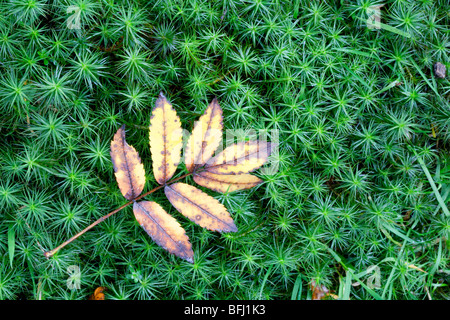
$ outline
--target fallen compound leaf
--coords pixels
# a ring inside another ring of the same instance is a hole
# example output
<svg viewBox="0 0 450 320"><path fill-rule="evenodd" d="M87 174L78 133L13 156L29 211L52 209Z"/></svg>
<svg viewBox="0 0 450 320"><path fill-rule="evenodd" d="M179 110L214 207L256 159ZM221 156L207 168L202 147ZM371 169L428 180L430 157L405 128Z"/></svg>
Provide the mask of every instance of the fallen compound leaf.
<svg viewBox="0 0 450 320"><path fill-rule="evenodd" d="M144 201L137 203L136 199L150 194L164 186L165 194L173 206L181 213L192 221L207 229L220 232L237 232L237 228L227 209L217 200L193 186L182 183L170 184L192 174L195 182L200 185L219 192L227 192L250 188L260 184L262 180L247 173L256 170L267 161L276 144L259 141L250 141L238 143L228 147L212 159L215 150L220 144L223 126L222 111L216 99L213 100L200 118L199 124L195 125L190 139L187 168L191 172L169 182L169 180L174 174L181 159L182 137L183 137L180 119L170 103L161 92L150 119L149 134L151 156L155 179L161 186L153 189L140 197L145 184L145 170L138 153L132 146L128 145L125 139L125 125L119 129L111 142L111 156L118 185L124 197L131 201L99 219L70 239L54 249L43 253L47 258L97 224L132 203L135 216L138 222L156 243L168 251L192 263L193 259L192 247L184 230L176 220L170 216L157 203Z"/></svg>
<svg viewBox="0 0 450 320"><path fill-rule="evenodd" d="M250 174L229 175L217 174L212 173L207 171L201 171L203 172L194 173L193 178L196 183L202 186L221 193L230 192L251 188L263 182L262 180L257 177Z"/></svg>
<svg viewBox="0 0 450 320"><path fill-rule="evenodd" d="M192 221L201 226L210 230L222 232L236 232L237 228L234 223L230 215L224 206L219 201L198 189L190 185L182 183L176 183L165 186L165 194L173 206L181 213Z"/></svg>
<svg viewBox="0 0 450 320"><path fill-rule="evenodd" d="M153 171L155 179L158 183L162 185L168 181L174 174L181 159L182 137L181 121L171 104L162 93L160 93L150 119L150 129L149 136L151 153L153 164Z"/></svg>
<svg viewBox="0 0 450 320"><path fill-rule="evenodd" d="M264 141L252 140L253 141L240 142L229 146L213 158L209 160L205 166L206 171L218 174L238 174L247 173L255 170L262 166L268 159L276 144Z"/></svg>
<svg viewBox="0 0 450 320"><path fill-rule="evenodd" d="M133 211L137 220L142 227L157 244L169 252L192 263L194 254L189 239L181 225L158 204L155 202L144 201L140 202L135 202L133 206Z"/></svg>
<svg viewBox="0 0 450 320"><path fill-rule="evenodd" d="M125 126L123 125L114 136L114 138L111 142L111 149L110 153L114 169L117 182L123 196L128 200L132 200L140 195L145 185L145 170L138 153L135 149L126 142L125 137Z"/></svg>
<svg viewBox="0 0 450 320"><path fill-rule="evenodd" d="M185 164L189 172L193 172L195 168L204 165L212 156L222 140L222 131L223 125L222 110L216 98L214 98L207 108L204 113L195 124L191 135L186 145L185 152Z"/></svg>
<svg viewBox="0 0 450 320"><path fill-rule="evenodd" d="M104 287L97 287L94 292L89 298L89 300L105 300L105 296L104 291L107 289Z"/></svg>

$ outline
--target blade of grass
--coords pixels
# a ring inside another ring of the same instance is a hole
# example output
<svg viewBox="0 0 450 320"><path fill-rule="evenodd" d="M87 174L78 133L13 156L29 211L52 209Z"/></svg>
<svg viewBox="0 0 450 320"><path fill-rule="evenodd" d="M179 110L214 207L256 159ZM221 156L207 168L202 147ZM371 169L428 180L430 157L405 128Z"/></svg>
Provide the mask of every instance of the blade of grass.
<svg viewBox="0 0 450 320"><path fill-rule="evenodd" d="M368 88L370 89L371 87L367 83L366 81L356 74L344 63L345 64L342 64L346 70L350 72L354 78L355 78L364 85Z"/></svg>
<svg viewBox="0 0 450 320"><path fill-rule="evenodd" d="M350 53L363 56L365 57L372 58L378 61L379 62L381 62L381 60L377 57L370 53L365 52L357 50L345 48L334 48L335 50L343 52Z"/></svg>
<svg viewBox="0 0 450 320"><path fill-rule="evenodd" d="M262 298L262 293L266 282L272 270L273 266L274 265L271 265L268 270L265 276L261 285L261 287L259 297L261 301Z"/></svg>
<svg viewBox="0 0 450 320"><path fill-rule="evenodd" d="M411 38L411 36L410 34L396 28L386 24L382 23L380 23L381 30L382 29L383 29L397 34L403 36L407 38Z"/></svg>
<svg viewBox="0 0 450 320"><path fill-rule="evenodd" d="M344 296L345 286L345 281L343 285L343 282L342 277L339 277L339 282L338 295L340 298Z"/></svg>
<svg viewBox="0 0 450 320"><path fill-rule="evenodd" d="M439 244L438 253L438 257L437 255L436 261L429 273L430 277L434 275L434 274L438 268L442 258L442 239L440 239Z"/></svg>
<svg viewBox="0 0 450 320"><path fill-rule="evenodd" d="M396 245L401 247L401 244L393 239L391 235L381 226L379 228L382 233L391 241L396 244Z"/></svg>
<svg viewBox="0 0 450 320"><path fill-rule="evenodd" d="M10 263L11 268L13 268L13 264L15 249L15 231L12 224L8 226L8 248Z"/></svg>
<svg viewBox="0 0 450 320"><path fill-rule="evenodd" d="M389 25L383 23L379 23L380 29L383 29L402 36L407 38L411 38L411 36L410 34L396 28ZM366 22L366 19L361 18L356 16L356 18L357 18L365 22Z"/></svg>
<svg viewBox="0 0 450 320"><path fill-rule="evenodd" d="M297 277L292 291L291 300L301 300L302 290L302 278L300 273Z"/></svg>
<svg viewBox="0 0 450 320"><path fill-rule="evenodd" d="M413 151L426 176L432 188L437 200L443 211L446 216L450 216L450 214L449 210L441 196L433 179L427 167L423 161L422 159L411 146L408 146L409 149Z"/></svg>
<svg viewBox="0 0 450 320"><path fill-rule="evenodd" d="M398 254L395 259L392 257L386 258L381 262L385 262L390 261L394 263L391 270L390 274L384 286L383 292L381 296L384 301L384 299L391 300L393 292L392 288L396 269L398 272L398 269L396 265L400 265L402 260L403 254L406 247L406 243L407 239L404 239L404 240L403 244L400 244L400 250ZM408 237L410 232L413 230L411 229L410 228L406 236L407 237ZM386 293L390 293L389 294L388 298L386 298Z"/></svg>
<svg viewBox="0 0 450 320"><path fill-rule="evenodd" d="M393 87L394 87L400 83L400 80L395 80L397 81L394 81L384 88L375 93L375 95L378 95L392 88Z"/></svg>
<svg viewBox="0 0 450 320"><path fill-rule="evenodd" d="M381 296L372 289L365 284L364 283L361 279L354 274L350 268L350 274L353 279L359 282L362 287L375 299L378 300L383 300L382 296Z"/></svg>
<svg viewBox="0 0 450 320"><path fill-rule="evenodd" d="M350 267L345 264L343 259L333 250L324 244L330 254L335 258L337 262L341 264L344 269L345 270L350 273L351 279L355 280L360 283L363 288L375 299L378 300L382 300L382 297L377 293L362 282L362 281L357 275L353 273L354 269ZM347 279L346 278L346 283L343 285L345 286L347 285L347 281L350 281L350 285L351 285L351 281ZM348 296L349 294L350 290L349 292L348 290Z"/></svg>
<svg viewBox="0 0 450 320"><path fill-rule="evenodd" d="M422 71L419 67L414 60L410 60L411 64L415 67L418 72L422 77L424 80L429 86L436 94L438 97L440 96L435 86L433 86Z"/></svg>
<svg viewBox="0 0 450 320"><path fill-rule="evenodd" d="M434 274L437 270L441 262L442 256L442 239L440 239L439 242L438 252L437 255L436 260L429 273L428 272L427 285L429 287L433 287L433 282ZM430 300L432 299L430 292L429 294L428 292Z"/></svg>
<svg viewBox="0 0 450 320"><path fill-rule="evenodd" d="M390 274L385 284L384 285L384 289L382 295L381 294L382 299L386 299L390 300L392 294L392 290L388 290L393 284L393 280L395 273L396 267L392 267L391 273ZM386 298L386 293L390 293L389 298Z"/></svg>
<svg viewBox="0 0 450 320"><path fill-rule="evenodd" d="M442 191L442 196L441 196L444 202L448 200L449 198L450 190L450 186L446 184L443 184L441 189ZM439 204L436 208L435 212L434 210L434 215L438 212L441 207Z"/></svg>
<svg viewBox="0 0 450 320"><path fill-rule="evenodd" d="M300 3L299 5L299 0L295 0L293 6L294 7L293 16L294 19L297 19L299 10Z"/></svg>
<svg viewBox="0 0 450 320"><path fill-rule="evenodd" d="M352 281L352 273L349 271L346 272L346 273L344 285L342 291L342 295L340 295L340 299L343 300L350 300L350 294L352 286L351 287Z"/></svg>
<svg viewBox="0 0 450 320"><path fill-rule="evenodd" d="M412 244L417 244L416 241L413 240L407 236L402 233L398 230L392 227L387 224L383 224L383 227L388 230L395 234L399 237L405 240L406 241L410 242Z"/></svg>
<svg viewBox="0 0 450 320"><path fill-rule="evenodd" d="M312 300L312 291L311 290L307 290L306 299L307 300Z"/></svg>

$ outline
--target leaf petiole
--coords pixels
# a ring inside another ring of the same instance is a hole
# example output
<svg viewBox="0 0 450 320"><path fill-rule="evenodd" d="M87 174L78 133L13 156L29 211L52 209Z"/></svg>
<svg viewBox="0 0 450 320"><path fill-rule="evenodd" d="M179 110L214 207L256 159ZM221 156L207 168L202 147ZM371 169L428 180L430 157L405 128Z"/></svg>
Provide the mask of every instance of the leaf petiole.
<svg viewBox="0 0 450 320"><path fill-rule="evenodd" d="M94 227L116 213L122 210L136 201L141 199L147 196L164 187L165 185L159 185L153 189L133 199L116 209L107 214L108 215L103 216L87 227L58 246L52 250L48 251L44 253L45 257L50 258L58 251ZM192 173L187 173L166 183L166 185L173 183L186 177L192 175Z"/></svg>

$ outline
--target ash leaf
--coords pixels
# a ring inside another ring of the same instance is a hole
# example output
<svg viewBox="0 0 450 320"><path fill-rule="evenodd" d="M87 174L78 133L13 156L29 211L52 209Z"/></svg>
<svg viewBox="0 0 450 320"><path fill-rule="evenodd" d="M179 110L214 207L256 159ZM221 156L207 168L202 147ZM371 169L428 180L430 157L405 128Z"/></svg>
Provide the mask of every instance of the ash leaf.
<svg viewBox="0 0 450 320"><path fill-rule="evenodd" d="M123 125L117 132L111 142L111 149L110 153L114 169L117 182L123 196L128 200L134 199L140 195L145 185L145 170L138 153L135 149L126 142L125 135L125 126Z"/></svg>

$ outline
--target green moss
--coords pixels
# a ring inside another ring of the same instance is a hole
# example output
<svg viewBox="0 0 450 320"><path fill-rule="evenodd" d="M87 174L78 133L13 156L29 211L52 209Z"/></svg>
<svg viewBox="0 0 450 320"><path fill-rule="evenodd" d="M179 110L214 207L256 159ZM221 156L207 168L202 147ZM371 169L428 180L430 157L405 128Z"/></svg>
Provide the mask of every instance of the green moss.
<svg viewBox="0 0 450 320"><path fill-rule="evenodd" d="M97 286L107 286L106 299L290 299L297 279L303 283L295 297L310 298L308 283L312 280L328 287L337 295L354 299L449 299L448 263L450 222L436 196L437 191L447 206L450 200L449 155L450 120L449 80L434 77L433 64L438 61L450 68L448 48L449 5L444 1L392 1L381 7L381 28L369 28L366 21L380 1L337 1L207 0L105 1L94 0L34 1L0 1L0 254L0 299L87 299ZM179 215L161 193L151 195L185 227L196 254L194 265L178 259L153 243L135 221L130 207L116 214L48 259L42 255L97 219L125 203L116 184L109 155L109 145L115 130L126 123L129 141L138 149L147 171L146 191L156 186L152 174L148 138L150 112L160 91L169 97L188 131L215 95L224 111L224 129L255 130L279 134L279 150L275 154L276 172L257 172L265 182L257 188L225 195L209 192L227 206L240 231L235 234L219 234L204 230ZM380 289L348 285L361 280L368 284L374 267L380 268ZM420 156L438 188L433 189L416 157ZM80 281L79 289L69 289L67 280L76 271ZM15 238L8 239L8 228L15 228Z"/></svg>

